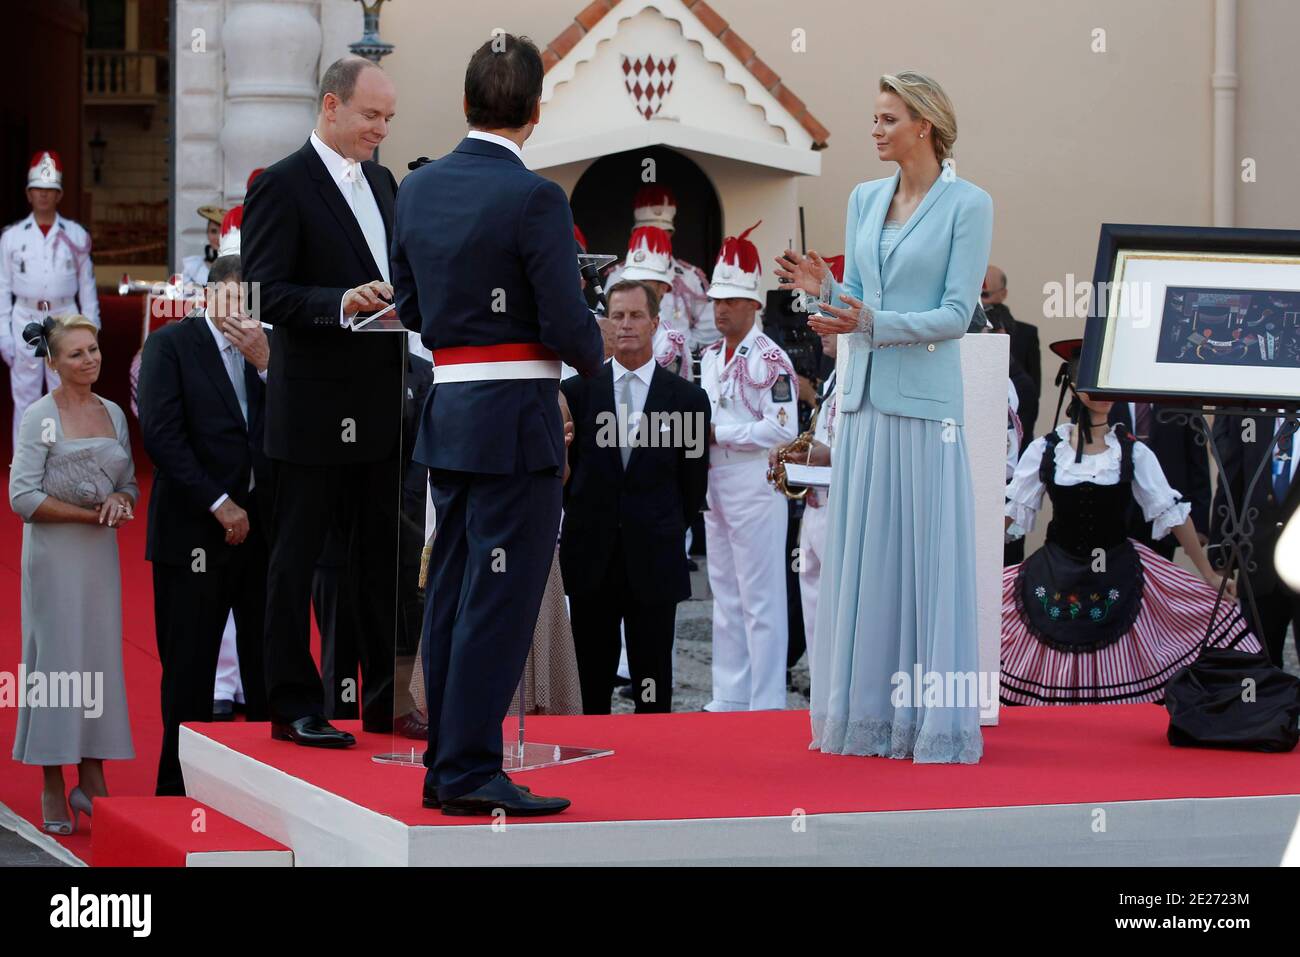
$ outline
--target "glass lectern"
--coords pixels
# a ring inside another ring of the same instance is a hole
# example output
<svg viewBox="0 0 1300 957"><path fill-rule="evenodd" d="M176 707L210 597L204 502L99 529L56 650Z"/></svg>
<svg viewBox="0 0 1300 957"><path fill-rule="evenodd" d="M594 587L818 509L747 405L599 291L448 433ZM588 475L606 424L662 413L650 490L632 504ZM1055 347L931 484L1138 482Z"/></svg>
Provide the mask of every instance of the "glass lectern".
<svg viewBox="0 0 1300 957"><path fill-rule="evenodd" d="M402 384L401 474L397 476L400 530L396 565L398 578L394 658L393 729L391 750L374 755L374 762L422 767L427 743L427 712L421 658L427 562L433 531L432 510L427 501L427 470L411 463L423 400L433 378L426 364L412 358L408 340L419 343L390 310L355 318L350 327L354 334L390 334L407 354ZM537 691L548 679L549 661L534 642L503 729L503 770L512 772L570 763L613 754L611 749L536 742L526 738L526 713L539 705Z"/></svg>

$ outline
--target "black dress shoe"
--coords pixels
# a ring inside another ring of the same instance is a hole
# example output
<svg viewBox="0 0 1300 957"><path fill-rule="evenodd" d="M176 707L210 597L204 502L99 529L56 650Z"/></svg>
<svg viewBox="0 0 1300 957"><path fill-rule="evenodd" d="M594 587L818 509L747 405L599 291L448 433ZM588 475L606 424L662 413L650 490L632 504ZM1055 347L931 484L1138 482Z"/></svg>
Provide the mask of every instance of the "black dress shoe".
<svg viewBox="0 0 1300 957"><path fill-rule="evenodd" d="M344 748L353 746L356 742L353 735L335 728L319 715L311 715L289 722L278 721L273 719L271 723L271 737L276 740L287 740L302 746L329 748Z"/></svg>
<svg viewBox="0 0 1300 957"><path fill-rule="evenodd" d="M503 772L478 789L453 799L440 802L442 815L455 816L492 815L498 808L508 816L539 816L559 813L568 808L571 802L566 798L537 796L512 783Z"/></svg>
<svg viewBox="0 0 1300 957"><path fill-rule="evenodd" d="M216 722L234 721L234 704L232 700L226 699L214 699L212 709L212 720Z"/></svg>
<svg viewBox="0 0 1300 957"><path fill-rule="evenodd" d="M435 788L426 783L424 783L422 793L422 804L423 808L437 809L441 807L441 803L437 796ZM507 777L505 779L521 791L531 793L529 786L516 784Z"/></svg>
<svg viewBox="0 0 1300 957"><path fill-rule="evenodd" d="M393 725L393 730L397 735L408 738L423 740L428 738L428 721L421 712L414 710L395 719Z"/></svg>

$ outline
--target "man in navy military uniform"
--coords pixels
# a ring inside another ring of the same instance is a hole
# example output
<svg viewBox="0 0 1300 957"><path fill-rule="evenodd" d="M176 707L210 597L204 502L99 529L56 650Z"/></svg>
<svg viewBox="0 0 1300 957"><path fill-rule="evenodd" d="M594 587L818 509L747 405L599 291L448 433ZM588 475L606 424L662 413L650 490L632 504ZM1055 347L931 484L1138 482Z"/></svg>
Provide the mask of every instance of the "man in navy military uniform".
<svg viewBox="0 0 1300 957"><path fill-rule="evenodd" d="M434 383L423 410L414 458L428 467L437 527L430 559L423 645L429 720L423 805L451 814L552 814L566 809L568 800L535 796L502 774L502 724L526 660L556 542L560 514L565 445L557 394L562 360L588 377L600 370L604 355L601 333L582 296L574 250L572 215L563 188L525 168L520 149L539 120L543 65L532 42L502 33L475 51L466 72L464 105L470 132L453 152L409 174L399 191L390 261L398 315L434 354Z"/></svg>

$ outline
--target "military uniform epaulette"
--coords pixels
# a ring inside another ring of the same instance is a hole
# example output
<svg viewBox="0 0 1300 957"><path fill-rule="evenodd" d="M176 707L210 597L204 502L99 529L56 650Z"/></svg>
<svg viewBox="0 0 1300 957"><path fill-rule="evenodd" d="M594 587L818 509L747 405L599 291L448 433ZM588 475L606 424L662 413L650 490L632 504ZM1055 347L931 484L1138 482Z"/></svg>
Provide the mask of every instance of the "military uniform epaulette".
<svg viewBox="0 0 1300 957"><path fill-rule="evenodd" d="M721 352L722 348L725 343L725 339L721 339L707 347L710 351Z"/></svg>

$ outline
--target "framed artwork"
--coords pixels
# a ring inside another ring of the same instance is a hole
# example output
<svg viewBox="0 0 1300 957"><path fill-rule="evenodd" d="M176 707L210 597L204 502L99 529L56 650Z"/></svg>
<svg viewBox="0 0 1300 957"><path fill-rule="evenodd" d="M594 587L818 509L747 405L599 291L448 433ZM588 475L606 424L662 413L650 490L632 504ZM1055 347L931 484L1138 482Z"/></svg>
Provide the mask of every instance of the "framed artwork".
<svg viewBox="0 0 1300 957"><path fill-rule="evenodd" d="M1110 398L1217 405L1284 407L1300 406L1300 230L1282 230L1102 224L1091 301L1079 371L1078 389Z"/></svg>

